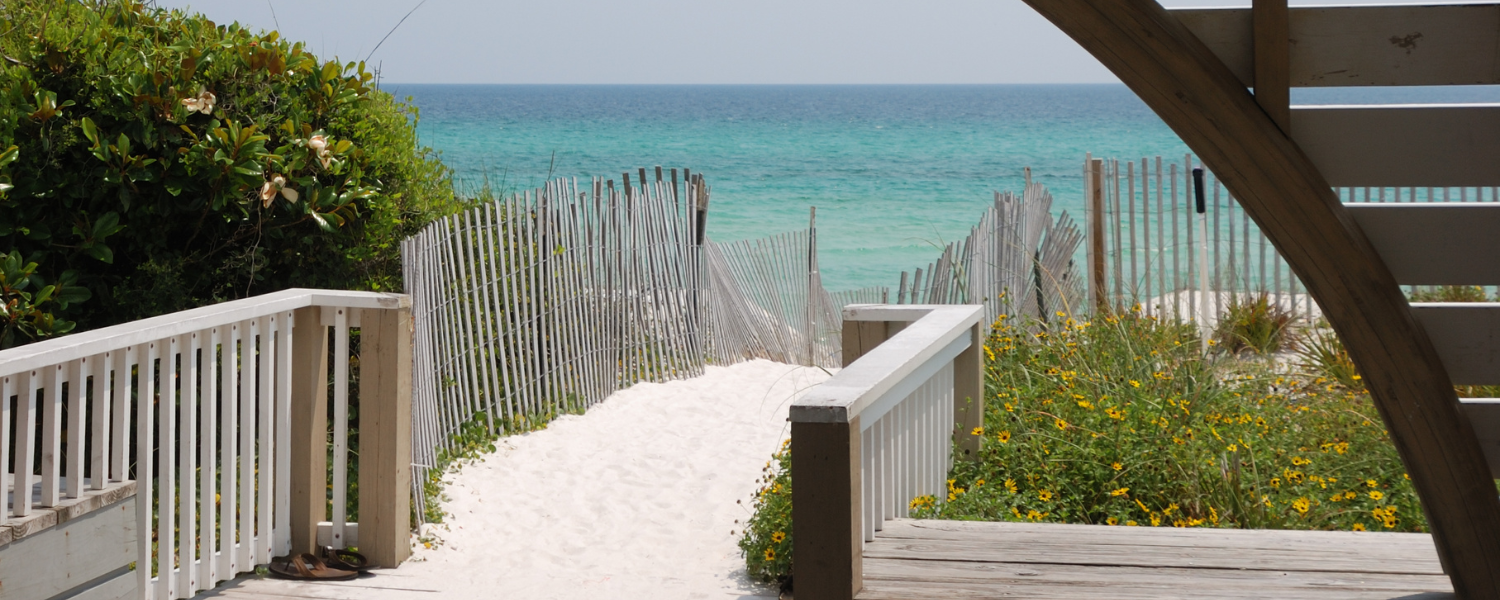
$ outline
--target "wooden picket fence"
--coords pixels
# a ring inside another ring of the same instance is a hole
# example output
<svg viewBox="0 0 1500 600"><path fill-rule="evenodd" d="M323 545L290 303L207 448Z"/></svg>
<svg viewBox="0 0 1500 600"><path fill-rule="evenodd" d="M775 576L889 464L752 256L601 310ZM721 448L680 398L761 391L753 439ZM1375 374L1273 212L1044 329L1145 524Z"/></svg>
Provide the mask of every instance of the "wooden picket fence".
<svg viewBox="0 0 1500 600"><path fill-rule="evenodd" d="M1089 293L1092 308L1119 311L1139 305L1143 311L1169 319L1213 322L1226 307L1253 295L1265 294L1279 306L1311 322L1319 312L1288 265L1212 173L1204 172L1204 213L1196 213L1193 178L1194 160L1190 154L1181 163L1166 162L1159 156L1137 162L1086 158L1084 171Z"/></svg>
<svg viewBox="0 0 1500 600"><path fill-rule="evenodd" d="M1189 154L1179 162L1164 161L1161 156L1126 161L1086 158L1084 168L1089 299L1093 309L1126 310L1138 304L1144 312L1181 321L1205 319L1213 323L1230 305L1262 294L1309 325L1315 323L1322 313L1284 259L1213 174L1204 169L1204 213L1196 212L1193 170L1200 167ZM1418 202L1500 202L1500 188L1411 188L1347 187L1334 189L1345 203ZM1499 288L1490 285L1484 291L1493 297ZM1408 293L1420 292L1421 286L1408 286Z"/></svg>
<svg viewBox="0 0 1500 600"><path fill-rule="evenodd" d="M902 272L897 294L897 304L984 304L984 321L987 325L1003 314L1047 321L1082 309L1083 289L1075 258L1083 234L1065 211L1055 220L1051 213L1053 199L1046 187L1028 182L1020 196L1007 192L995 192L994 201L965 239L947 244L936 261L911 273Z"/></svg>
<svg viewBox="0 0 1500 600"><path fill-rule="evenodd" d="M643 168L616 181L597 177L583 186L575 179L558 179L540 189L489 202L434 223L403 244L406 291L412 296L414 328L414 486L467 424L478 422L494 433L524 430L561 413L581 411L633 383L684 378L701 374L705 366L762 358L793 364L837 367L840 350L838 311L844 303L889 295L881 287L829 295L817 274L815 228L763 239L717 244L704 235L711 189L699 174L657 167L653 180Z"/></svg>

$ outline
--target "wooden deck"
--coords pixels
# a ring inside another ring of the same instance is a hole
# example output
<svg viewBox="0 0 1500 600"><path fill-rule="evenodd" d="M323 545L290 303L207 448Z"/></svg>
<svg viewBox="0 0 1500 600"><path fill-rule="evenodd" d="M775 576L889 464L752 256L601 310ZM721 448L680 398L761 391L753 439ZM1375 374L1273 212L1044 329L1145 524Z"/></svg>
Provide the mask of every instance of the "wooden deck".
<svg viewBox="0 0 1500 600"><path fill-rule="evenodd" d="M938 598L1141 599L1187 598L1252 599L1374 599L1433 600L1453 598L1451 583L1441 570L1431 537L1426 534L1116 527L1080 525L894 520L863 549L864 589L856 598L870 600L896 600Z"/></svg>

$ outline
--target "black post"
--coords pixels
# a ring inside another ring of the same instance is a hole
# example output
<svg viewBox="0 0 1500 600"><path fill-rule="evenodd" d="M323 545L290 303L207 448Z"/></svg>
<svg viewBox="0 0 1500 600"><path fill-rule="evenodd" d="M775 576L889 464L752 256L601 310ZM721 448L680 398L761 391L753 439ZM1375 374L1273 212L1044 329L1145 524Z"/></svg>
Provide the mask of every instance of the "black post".
<svg viewBox="0 0 1500 600"><path fill-rule="evenodd" d="M1204 170L1200 167L1195 167L1192 172L1194 186L1196 214L1202 214L1206 213L1206 207L1204 185Z"/></svg>

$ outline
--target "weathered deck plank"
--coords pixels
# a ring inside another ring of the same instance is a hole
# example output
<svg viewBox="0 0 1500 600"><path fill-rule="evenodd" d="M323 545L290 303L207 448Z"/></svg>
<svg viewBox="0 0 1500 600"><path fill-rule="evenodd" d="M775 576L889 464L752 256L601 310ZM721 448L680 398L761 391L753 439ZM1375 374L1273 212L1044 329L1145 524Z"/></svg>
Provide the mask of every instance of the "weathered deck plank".
<svg viewBox="0 0 1500 600"><path fill-rule="evenodd" d="M1416 600L1452 598L1451 584L1440 568L1431 538L1423 534L1155 528L1076 525L891 520L864 550L864 588L857 598L872 600L898 600L912 598L1267 598L1310 599L1365 598Z"/></svg>

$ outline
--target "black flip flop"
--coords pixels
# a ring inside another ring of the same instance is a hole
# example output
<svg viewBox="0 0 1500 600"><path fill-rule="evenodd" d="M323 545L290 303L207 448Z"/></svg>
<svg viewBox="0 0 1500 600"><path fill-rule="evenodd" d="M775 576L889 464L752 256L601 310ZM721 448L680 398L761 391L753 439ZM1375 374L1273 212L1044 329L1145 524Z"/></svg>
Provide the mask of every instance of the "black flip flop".
<svg viewBox="0 0 1500 600"><path fill-rule="evenodd" d="M361 573L367 572L370 568L368 559L360 553L352 550L344 549L336 549L330 546L324 546L322 550L324 563L331 568L352 572Z"/></svg>
<svg viewBox="0 0 1500 600"><path fill-rule="evenodd" d="M355 579L359 576L359 572L343 570L331 567L313 554L303 553L288 560L270 563L267 568L273 576L285 579L307 581L343 581Z"/></svg>

